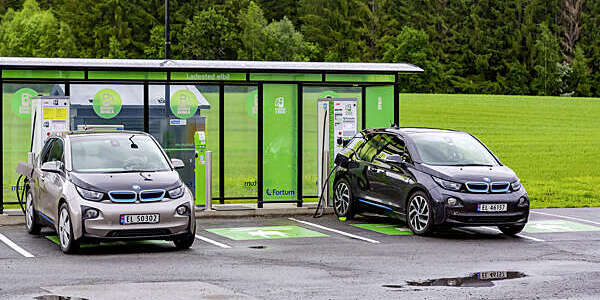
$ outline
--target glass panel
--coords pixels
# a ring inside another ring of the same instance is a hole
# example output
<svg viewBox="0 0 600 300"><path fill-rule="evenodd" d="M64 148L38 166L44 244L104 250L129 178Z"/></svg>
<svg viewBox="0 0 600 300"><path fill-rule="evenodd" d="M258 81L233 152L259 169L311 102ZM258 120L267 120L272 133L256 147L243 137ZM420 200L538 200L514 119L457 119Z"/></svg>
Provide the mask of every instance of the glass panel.
<svg viewBox="0 0 600 300"><path fill-rule="evenodd" d="M2 70L2 78L29 78L52 79L85 79L84 71L55 70Z"/></svg>
<svg viewBox="0 0 600 300"><path fill-rule="evenodd" d="M317 99L329 96L336 98L358 98L357 118L358 116L357 124L360 129L362 117L361 112L362 104L360 87L304 87L303 92L303 132L302 151L303 173L302 177L303 187L303 196L317 196L318 192L317 179L318 174L317 163L317 126L322 126L322 124L317 124ZM316 197L309 199L304 199L304 201L317 201Z"/></svg>
<svg viewBox="0 0 600 300"><path fill-rule="evenodd" d="M169 99L165 99L167 86L163 85L149 85L149 131L162 145L170 158L183 159L185 167L178 170L182 179L191 190L195 192L195 175L194 171L195 159L195 152L193 136L195 132L205 130L207 150L212 151L212 197L219 197L219 158L218 154L219 124L219 87L212 85L172 85L168 86ZM188 99L193 100L188 103L180 99Z"/></svg>
<svg viewBox="0 0 600 300"><path fill-rule="evenodd" d="M257 197L257 182L258 130L257 114L258 94L256 87L242 86L225 86L224 113L224 172L225 178L224 189L225 187L224 196L228 198L237 197ZM256 200L247 200L243 202L256 202Z"/></svg>
<svg viewBox="0 0 600 300"><path fill-rule="evenodd" d="M298 84L264 84L263 89L263 181L263 198L265 202L272 201L297 201L297 127L298 123L297 116L297 106Z"/></svg>
<svg viewBox="0 0 600 300"><path fill-rule="evenodd" d="M394 120L394 87L390 85L391 86L382 86L366 87L366 88L365 124L366 128L375 128L390 127Z"/></svg>
<svg viewBox="0 0 600 300"><path fill-rule="evenodd" d="M15 192L17 176L15 172L18 162L27 160L27 153L29 152L31 141L31 98L40 95L64 95L64 85L60 84L14 84L3 84L2 89L2 130L3 180L3 200L10 201L15 198Z"/></svg>
<svg viewBox="0 0 600 300"><path fill-rule="evenodd" d="M310 74L278 73L250 73L250 80L255 81L322 81L322 74Z"/></svg>
<svg viewBox="0 0 600 300"><path fill-rule="evenodd" d="M326 81L343 82L395 82L395 75L387 74L326 74Z"/></svg>
<svg viewBox="0 0 600 300"><path fill-rule="evenodd" d="M125 71L88 71L88 79L121 79L132 80L130 79L139 80L166 80L167 78L166 72L153 72L133 71L129 72Z"/></svg>

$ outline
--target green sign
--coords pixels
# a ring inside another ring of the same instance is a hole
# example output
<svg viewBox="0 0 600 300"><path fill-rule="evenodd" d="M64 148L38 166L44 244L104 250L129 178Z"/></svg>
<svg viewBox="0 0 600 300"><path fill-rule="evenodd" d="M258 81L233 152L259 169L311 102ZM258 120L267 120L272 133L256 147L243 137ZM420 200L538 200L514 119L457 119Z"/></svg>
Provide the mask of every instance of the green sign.
<svg viewBox="0 0 600 300"><path fill-rule="evenodd" d="M257 118L258 103L258 92L259 91L255 90L251 92L250 91L247 95L246 102L246 111L247 109L249 115L255 118Z"/></svg>
<svg viewBox="0 0 600 300"><path fill-rule="evenodd" d="M394 86L376 86L374 87L366 87L365 116L365 124L366 128L374 128L389 127L394 121Z"/></svg>
<svg viewBox="0 0 600 300"><path fill-rule="evenodd" d="M88 79L114 79L137 80L166 80L167 78L166 72L155 72L133 71L88 71Z"/></svg>
<svg viewBox="0 0 600 300"><path fill-rule="evenodd" d="M319 74L284 73L250 73L250 81L322 81L322 76L323 75Z"/></svg>
<svg viewBox="0 0 600 300"><path fill-rule="evenodd" d="M264 201L275 200L297 200L297 89L297 85L293 84L264 84L263 89L263 172L263 197Z"/></svg>
<svg viewBox="0 0 600 300"><path fill-rule="evenodd" d="M19 117L24 118L30 118L31 111L32 107L31 103L31 99L39 95L35 90L28 88L23 88L16 91L13 95L11 102L12 109L15 114Z"/></svg>
<svg viewBox="0 0 600 300"><path fill-rule="evenodd" d="M339 94L337 92L329 90L330 91L323 91L323 92L319 94L319 99L326 98L339 98Z"/></svg>
<svg viewBox="0 0 600 300"><path fill-rule="evenodd" d="M548 219L550 220L529 221L523 230L529 233L541 233L564 232L592 231L600 231L600 227L569 221L557 219Z"/></svg>
<svg viewBox="0 0 600 300"><path fill-rule="evenodd" d="M185 80L208 81L246 81L246 73L233 73L211 72L171 72L171 80Z"/></svg>
<svg viewBox="0 0 600 300"><path fill-rule="evenodd" d="M397 226L399 225L387 224L352 224L352 226L353 226L369 230L388 235L412 235L412 233L408 228L404 228Z"/></svg>
<svg viewBox="0 0 600 300"><path fill-rule="evenodd" d="M395 75L389 74L326 74L326 81L339 82L395 82Z"/></svg>
<svg viewBox="0 0 600 300"><path fill-rule="evenodd" d="M85 75L84 71L57 70L2 70L2 78L23 78L46 79L84 79Z"/></svg>
<svg viewBox="0 0 600 300"><path fill-rule="evenodd" d="M182 89L175 92L171 97L170 102L170 106L172 113L176 116L181 119L187 119L191 117L196 113L198 106L198 101L194 93L186 89Z"/></svg>
<svg viewBox="0 0 600 300"><path fill-rule="evenodd" d="M234 240L251 240L274 239L294 238L313 237L326 237L327 235L297 226L268 226L266 227L251 227L229 228L223 228L205 229L208 231L228 238Z"/></svg>
<svg viewBox="0 0 600 300"><path fill-rule="evenodd" d="M95 95L93 101L93 109L98 116L105 119L110 119L118 115L121 109L122 105L122 101L120 95L113 89L108 88L98 91Z"/></svg>

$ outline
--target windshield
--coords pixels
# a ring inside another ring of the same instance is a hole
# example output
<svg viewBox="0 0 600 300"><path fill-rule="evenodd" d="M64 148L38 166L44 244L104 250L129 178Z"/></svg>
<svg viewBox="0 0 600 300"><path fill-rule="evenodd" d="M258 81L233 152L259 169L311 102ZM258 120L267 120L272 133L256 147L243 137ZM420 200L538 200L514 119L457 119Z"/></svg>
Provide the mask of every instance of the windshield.
<svg viewBox="0 0 600 300"><path fill-rule="evenodd" d="M149 137L144 135L128 134L116 134L114 135L98 135L82 136L71 139L71 145L72 169L77 172L98 173L142 172L165 171L170 170L170 167L165 157L156 143Z"/></svg>
<svg viewBox="0 0 600 300"><path fill-rule="evenodd" d="M438 132L434 133L420 133L412 135L418 153L424 163L432 165L455 166L494 166L499 164L488 150L477 140L470 135L465 133L455 132L441 133Z"/></svg>

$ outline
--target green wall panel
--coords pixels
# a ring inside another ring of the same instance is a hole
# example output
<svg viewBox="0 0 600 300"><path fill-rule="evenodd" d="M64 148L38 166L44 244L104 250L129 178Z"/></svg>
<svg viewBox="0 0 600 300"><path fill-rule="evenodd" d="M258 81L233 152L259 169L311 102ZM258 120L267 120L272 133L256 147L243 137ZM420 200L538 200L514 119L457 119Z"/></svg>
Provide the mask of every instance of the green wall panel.
<svg viewBox="0 0 600 300"><path fill-rule="evenodd" d="M167 72L155 72L133 71L88 71L88 79L105 79L109 80L113 79L136 80L167 80Z"/></svg>
<svg viewBox="0 0 600 300"><path fill-rule="evenodd" d="M43 79L84 79L85 76L84 71L60 70L7 70L3 69L2 72L2 77L6 79L11 78L20 78Z"/></svg>
<svg viewBox="0 0 600 300"><path fill-rule="evenodd" d="M212 72L171 72L171 80L185 80L208 81L246 81L246 73L234 73Z"/></svg>
<svg viewBox="0 0 600 300"><path fill-rule="evenodd" d="M331 82L395 82L395 75L389 74L326 74L326 81Z"/></svg>
<svg viewBox="0 0 600 300"><path fill-rule="evenodd" d="M275 200L297 200L297 130L298 122L297 118L298 90L297 84L264 84L263 89L263 184L263 198L264 202Z"/></svg>
<svg viewBox="0 0 600 300"><path fill-rule="evenodd" d="M365 124L366 128L372 128L389 127L394 121L394 86L376 86L374 87L366 87L365 112Z"/></svg>
<svg viewBox="0 0 600 300"><path fill-rule="evenodd" d="M305 74L283 73L250 73L250 81L322 81L322 74Z"/></svg>

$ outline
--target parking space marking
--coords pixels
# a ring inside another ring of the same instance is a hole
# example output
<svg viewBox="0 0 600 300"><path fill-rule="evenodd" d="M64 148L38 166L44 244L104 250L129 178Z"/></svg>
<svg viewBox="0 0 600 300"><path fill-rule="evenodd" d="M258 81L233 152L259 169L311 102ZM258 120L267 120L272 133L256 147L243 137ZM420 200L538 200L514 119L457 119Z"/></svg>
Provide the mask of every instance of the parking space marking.
<svg viewBox="0 0 600 300"><path fill-rule="evenodd" d="M557 217L562 218L575 220L583 222L586 222L597 225L600 225L600 222L597 222L584 219L566 216L559 215L553 214L545 213L534 211L529 211L532 213L544 215L549 216Z"/></svg>
<svg viewBox="0 0 600 300"><path fill-rule="evenodd" d="M594 231L600 231L600 227L576 222L559 219L545 219L543 220L530 221L526 226L524 230L529 233L543 233L566 232L571 232Z"/></svg>
<svg viewBox="0 0 600 300"><path fill-rule="evenodd" d="M322 233L297 226L262 226L260 227L247 227L225 228L217 228L205 229L206 231L229 238L229 239L242 241L247 240L280 239L295 238L318 237L327 237L327 235Z"/></svg>
<svg viewBox="0 0 600 300"><path fill-rule="evenodd" d="M232 248L231 246L224 244L208 238L196 234L195 237L200 240L214 245L219 247L227 249Z"/></svg>
<svg viewBox="0 0 600 300"><path fill-rule="evenodd" d="M378 244L381 242L375 240L356 235L330 228L310 222L299 220L291 217L287 219L297 222L310 226L318 228L324 230L329 231L355 239L356 239L364 241L371 243Z"/></svg>
<svg viewBox="0 0 600 300"><path fill-rule="evenodd" d="M412 235L412 232L407 228L403 228L393 224L349 224L353 226L360 228L377 232L382 234L389 235Z"/></svg>
<svg viewBox="0 0 600 300"><path fill-rule="evenodd" d="M538 242L545 242L545 240L528 236L524 235L519 233L520 234L516 234L515 236L526 239ZM502 231L496 228L484 226L485 227L481 227L484 228L495 231L501 233L502 233Z"/></svg>
<svg viewBox="0 0 600 300"><path fill-rule="evenodd" d="M0 241L1 241L8 246L17 252L25 257L29 258L33 258L34 256L29 252L24 249L13 242L4 235L0 233Z"/></svg>

